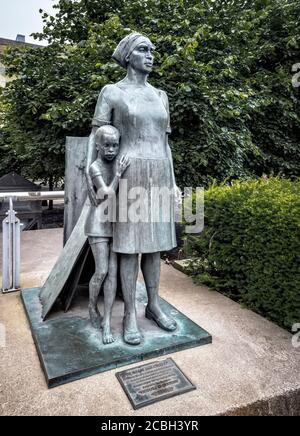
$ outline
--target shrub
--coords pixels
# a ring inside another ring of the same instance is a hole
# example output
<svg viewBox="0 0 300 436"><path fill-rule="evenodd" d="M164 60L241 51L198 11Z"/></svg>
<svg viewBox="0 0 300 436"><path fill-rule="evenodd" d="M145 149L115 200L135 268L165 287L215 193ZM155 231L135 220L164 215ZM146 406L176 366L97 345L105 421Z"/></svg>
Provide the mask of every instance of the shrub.
<svg viewBox="0 0 300 436"><path fill-rule="evenodd" d="M276 178L261 178L263 179L236 182L230 186L211 186L205 193L205 226L202 235L188 235L188 246L194 257L188 270L197 282L201 282L225 294L289 330L295 322L300 322L300 180L293 181Z"/></svg>

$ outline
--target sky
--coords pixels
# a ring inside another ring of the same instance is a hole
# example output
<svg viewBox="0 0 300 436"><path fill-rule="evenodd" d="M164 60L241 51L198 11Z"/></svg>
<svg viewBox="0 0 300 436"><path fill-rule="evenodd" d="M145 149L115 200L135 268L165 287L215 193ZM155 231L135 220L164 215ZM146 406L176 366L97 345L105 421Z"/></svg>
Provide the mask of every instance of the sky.
<svg viewBox="0 0 300 436"><path fill-rule="evenodd" d="M39 9L44 9L47 13L55 12L51 6L59 1L57 0L0 0L0 38L15 39L18 33L26 36L26 42L30 42L40 44L44 43L36 40L29 36L32 33L42 31L43 25Z"/></svg>

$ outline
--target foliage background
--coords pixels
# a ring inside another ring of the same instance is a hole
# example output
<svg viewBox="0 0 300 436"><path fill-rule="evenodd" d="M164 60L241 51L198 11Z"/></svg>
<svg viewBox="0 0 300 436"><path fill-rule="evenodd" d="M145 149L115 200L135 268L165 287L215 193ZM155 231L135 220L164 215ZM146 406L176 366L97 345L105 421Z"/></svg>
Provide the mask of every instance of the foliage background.
<svg viewBox="0 0 300 436"><path fill-rule="evenodd" d="M204 230L201 235L188 235L189 254L194 257L189 266L189 272L196 282L205 284L242 303L285 328L289 329L300 320L300 237L300 179L294 181L272 177L248 181L236 181L231 185L211 186L205 192L205 221Z"/></svg>
<svg viewBox="0 0 300 436"><path fill-rule="evenodd" d="M59 179L64 174L64 144L66 135L87 136L90 130L90 123L98 94L102 87L123 77L125 72L110 59L113 49L122 37L135 29L150 36L157 47L155 70L149 79L153 85L165 90L169 94L173 132L171 138L178 185L183 186L205 186L211 178L221 180L268 174L283 174L290 177L299 175L299 88L292 88L292 65L300 61L299 44L300 39L299 28L300 4L297 0L159 0L59 0L56 17L49 16L43 12L44 30L37 38L46 38L49 45L43 49L10 48L0 60L5 64L7 73L15 78L2 92L0 98L0 112L6 111L0 130L0 174L14 169L34 179Z"/></svg>

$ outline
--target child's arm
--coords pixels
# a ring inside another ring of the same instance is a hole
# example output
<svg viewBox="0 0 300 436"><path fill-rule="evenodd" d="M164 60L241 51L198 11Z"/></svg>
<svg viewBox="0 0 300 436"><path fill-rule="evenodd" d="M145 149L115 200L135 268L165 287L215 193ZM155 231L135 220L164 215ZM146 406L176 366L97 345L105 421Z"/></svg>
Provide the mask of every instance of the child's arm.
<svg viewBox="0 0 300 436"><path fill-rule="evenodd" d="M130 165L129 158L123 155L117 163L117 170L115 175L110 185L106 185L102 176L100 169L97 169L92 166L90 168L90 173L93 183L97 189L97 193L98 201L103 199L106 195L112 194L116 192L118 187L120 178L128 166Z"/></svg>

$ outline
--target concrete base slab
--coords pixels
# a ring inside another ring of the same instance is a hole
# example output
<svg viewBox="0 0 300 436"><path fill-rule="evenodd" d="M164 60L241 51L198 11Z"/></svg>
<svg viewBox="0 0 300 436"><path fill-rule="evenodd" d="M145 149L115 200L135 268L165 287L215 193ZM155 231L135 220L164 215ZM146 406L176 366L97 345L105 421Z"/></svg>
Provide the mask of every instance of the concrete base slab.
<svg viewBox="0 0 300 436"><path fill-rule="evenodd" d="M145 318L145 308L147 300L145 287L140 284L137 290L137 304L138 324L143 338L139 346L131 346L125 343L122 338L122 323L124 311L124 303L120 300L116 301L113 309L112 324L116 341L108 345L103 345L101 332L92 327L88 315L88 300L87 295L78 295L72 309L67 313L58 311L50 316L46 321L42 321L42 306L39 298L40 288L22 290L21 294L33 336L49 388L53 387L98 373L106 371L126 365L193 347L207 344L212 342L212 336L165 301L161 300L163 310L176 320L178 327L174 332L167 332L161 329L152 321ZM103 300L99 301L99 310L103 315Z"/></svg>

